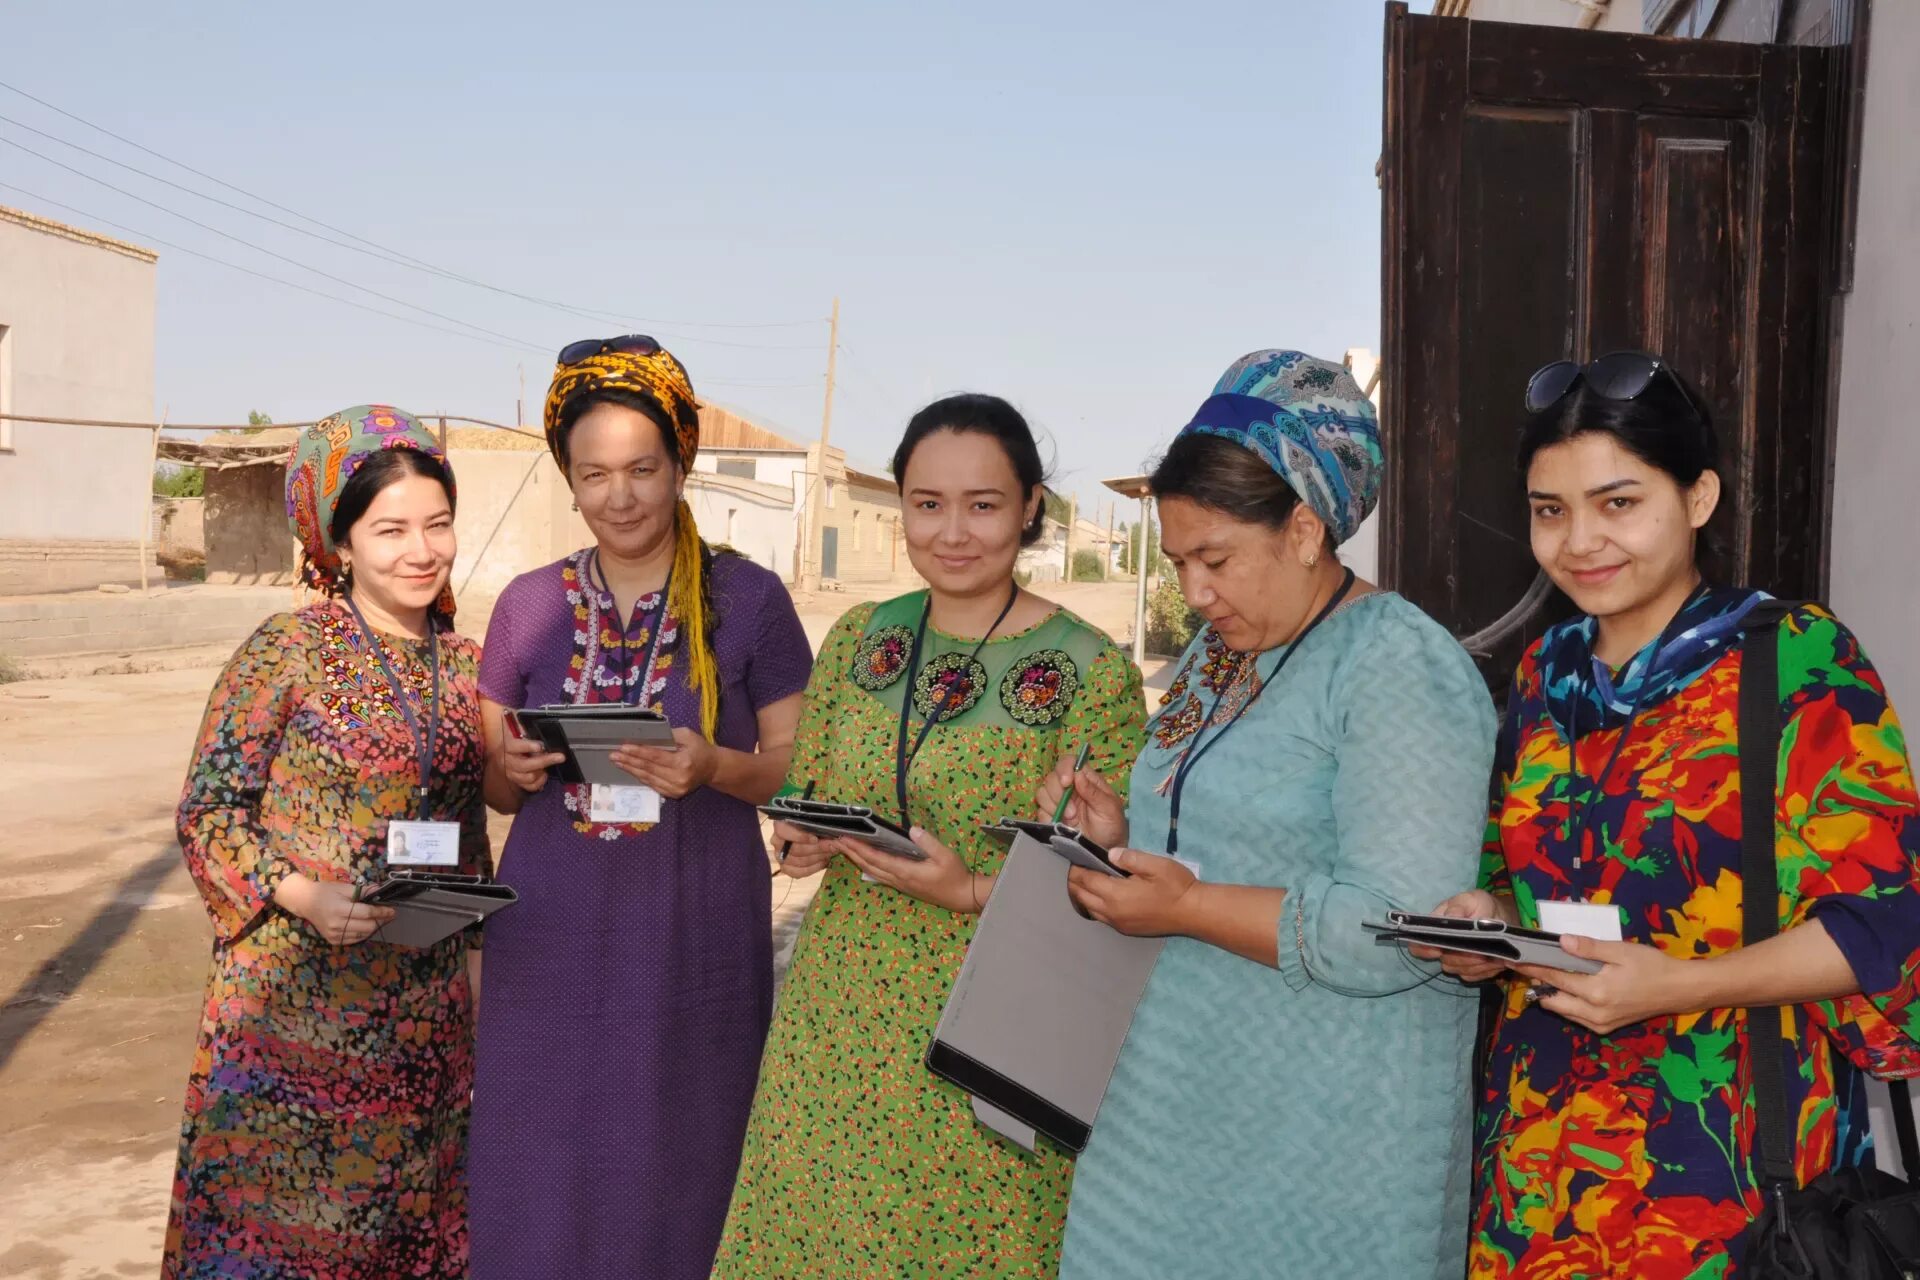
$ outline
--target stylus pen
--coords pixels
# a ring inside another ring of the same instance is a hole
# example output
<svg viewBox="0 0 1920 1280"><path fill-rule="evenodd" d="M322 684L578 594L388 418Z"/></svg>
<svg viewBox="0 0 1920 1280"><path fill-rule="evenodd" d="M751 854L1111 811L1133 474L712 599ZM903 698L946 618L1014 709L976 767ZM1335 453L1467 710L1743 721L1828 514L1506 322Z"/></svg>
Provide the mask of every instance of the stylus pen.
<svg viewBox="0 0 1920 1280"><path fill-rule="evenodd" d="M794 843L790 840L783 842L778 855L778 861L783 864ZM815 789L815 784L814 780L809 780L802 792L800 799L805 800L810 799Z"/></svg>
<svg viewBox="0 0 1920 1280"><path fill-rule="evenodd" d="M1086 738L1081 744L1075 759L1073 772L1076 776L1084 769L1090 754L1091 740ZM1061 821L1074 789L1070 783L1064 790L1051 819L1056 824Z"/></svg>

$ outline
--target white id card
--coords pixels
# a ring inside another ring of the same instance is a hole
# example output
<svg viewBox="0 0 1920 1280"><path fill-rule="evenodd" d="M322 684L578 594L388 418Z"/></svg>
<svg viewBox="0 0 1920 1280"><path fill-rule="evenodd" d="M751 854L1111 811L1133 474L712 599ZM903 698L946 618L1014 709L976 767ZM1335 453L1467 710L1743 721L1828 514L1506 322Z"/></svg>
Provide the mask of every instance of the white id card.
<svg viewBox="0 0 1920 1280"><path fill-rule="evenodd" d="M1619 942L1623 940L1622 924L1619 907L1611 904L1599 904L1581 901L1545 900L1537 902L1541 929L1546 932L1575 935L1603 941Z"/></svg>
<svg viewBox="0 0 1920 1280"><path fill-rule="evenodd" d="M388 825L386 859L389 866L456 866L459 861L461 827L455 822L391 820Z"/></svg>
<svg viewBox="0 0 1920 1280"><path fill-rule="evenodd" d="M660 821L662 796L651 787L595 784L590 787L590 821L598 823L623 824L656 824Z"/></svg>

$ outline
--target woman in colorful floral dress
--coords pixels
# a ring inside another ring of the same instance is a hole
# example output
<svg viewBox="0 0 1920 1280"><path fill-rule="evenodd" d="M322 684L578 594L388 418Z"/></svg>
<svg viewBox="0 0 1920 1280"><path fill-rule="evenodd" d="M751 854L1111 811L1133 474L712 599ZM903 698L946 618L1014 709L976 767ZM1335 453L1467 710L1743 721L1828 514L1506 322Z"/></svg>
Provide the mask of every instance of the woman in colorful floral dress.
<svg viewBox="0 0 1920 1280"><path fill-rule="evenodd" d="M1090 744L1089 766L1121 784L1140 744L1144 709L1138 672L1102 632L1015 584L1014 558L1040 532L1043 472L1030 429L1014 408L995 397L965 394L934 403L914 417L894 458L910 559L931 590L851 610L829 634L812 677L786 789L831 801L866 805L911 827L929 859L916 863L852 842L818 842L783 826L775 834L794 841L782 867L792 877L828 870L800 936L779 1004L716 1271L716 1277L1043 1277L1055 1274L1073 1161L1060 1150L1023 1151L977 1123L967 1094L927 1072L922 1060L1005 851L981 829L1007 815L1031 816L1036 782L1061 755Z"/></svg>
<svg viewBox="0 0 1920 1280"><path fill-rule="evenodd" d="M490 746L489 803L516 816L501 861L501 879L520 893L516 907L489 922L472 1137L473 1268L477 1280L586 1280L605 1276L684 1280L707 1277L731 1190L773 1001L769 868L754 805L772 797L784 775L811 655L788 591L773 572L702 540L683 492L699 446L699 410L685 368L649 337L635 335L574 343L562 351L544 407L548 443L595 543L514 580L496 603L479 678ZM626 747L612 756L633 782L618 789L564 785L546 774L558 758L505 732L505 712L530 706L625 703L661 710L673 725L678 750Z"/></svg>
<svg viewBox="0 0 1920 1280"><path fill-rule="evenodd" d="M1739 1274L1743 1232L1762 1206L1754 1172L1754 1071L1784 1071L1799 1182L1872 1158L1863 1077L1920 1072L1914 973L1920 965L1920 815L1902 733L1881 681L1854 636L1823 607L1797 608L1779 627L1779 696L1783 728L1775 813L1781 933L1743 948L1738 707L1741 624L1762 594L1702 584L1695 543L1721 497L1713 428L1698 398L1662 362L1623 352L1583 367L1562 361L1535 374L1522 450L1536 559L1583 615L1550 629L1522 660L1508 701L1481 890L1448 900L1442 912L1535 924L1550 899L1615 907L1625 941L1567 940L1567 951L1603 963L1595 975L1449 959L1457 977L1505 984L1477 1114L1478 1164L1471 1275L1492 1280L1627 1276L1664 1280ZM1752 1008L1783 1021L1783 1061L1752 1063L1746 1034Z"/></svg>
<svg viewBox="0 0 1920 1280"><path fill-rule="evenodd" d="M237 652L214 686L179 809L179 838L215 929L212 969L188 1094L162 1274L180 1280L372 1280L466 1274L467 1212L463 1170L472 1069L472 1008L465 941L458 935L425 949L402 949L375 936L392 911L355 903L353 892L382 871L389 820L420 818L420 718L434 722L426 817L460 824L459 869L475 874L489 869L481 786L484 761L473 643L451 633L448 582L455 553L453 480L432 437L403 412L366 405L330 417L302 434L287 478L288 513L305 555L305 580L328 598L267 621Z"/></svg>

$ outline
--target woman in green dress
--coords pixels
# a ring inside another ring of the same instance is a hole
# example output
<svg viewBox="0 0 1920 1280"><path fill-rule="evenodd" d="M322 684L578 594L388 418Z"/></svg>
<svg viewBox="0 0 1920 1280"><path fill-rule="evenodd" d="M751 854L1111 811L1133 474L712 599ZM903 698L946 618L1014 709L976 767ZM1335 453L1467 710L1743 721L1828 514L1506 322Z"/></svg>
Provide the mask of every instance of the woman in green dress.
<svg viewBox="0 0 1920 1280"><path fill-rule="evenodd" d="M871 808L910 827L928 859L915 863L851 841L819 842L783 825L783 872L796 878L827 871L797 944L770 1035L715 1277L1052 1276L1056 1270L1073 1162L1056 1148L1027 1153L977 1123L967 1094L927 1072L922 1060L1005 851L981 826L1031 809L1036 786L1053 762L1089 743L1089 765L1121 788L1143 740L1144 708L1139 673L1100 630L1015 584L1015 557L1041 530L1044 473L1028 424L1000 398L965 394L934 402L913 418L894 458L910 559L931 589L849 611L829 634L813 670L786 789Z"/></svg>

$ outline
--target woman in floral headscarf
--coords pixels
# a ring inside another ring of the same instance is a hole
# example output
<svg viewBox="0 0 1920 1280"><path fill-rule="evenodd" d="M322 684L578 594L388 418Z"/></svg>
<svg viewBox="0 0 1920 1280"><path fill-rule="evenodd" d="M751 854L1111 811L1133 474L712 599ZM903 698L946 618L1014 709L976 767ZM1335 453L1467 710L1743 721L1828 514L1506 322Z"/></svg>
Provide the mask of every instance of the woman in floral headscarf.
<svg viewBox="0 0 1920 1280"><path fill-rule="evenodd" d="M487 798L498 811L516 814L501 877L519 891L519 904L490 923L473 1144L474 1276L502 1280L643 1276L658 1280L707 1277L731 1190L773 999L769 872L754 805L772 798L786 770L812 655L787 590L773 572L702 540L683 494L699 444L698 408L684 367L647 336L576 342L562 351L545 406L546 436L594 544L513 580L495 606L480 675L491 757ZM505 712L533 705L626 703L661 710L674 726L677 750L626 747L612 756L632 785L588 788L547 778L556 758L506 732Z"/></svg>
<svg viewBox="0 0 1920 1280"><path fill-rule="evenodd" d="M1060 1274L1075 1280L1170 1277L1459 1276L1465 1251L1466 1072L1475 1002L1431 981L1438 971L1374 943L1361 926L1395 907L1424 911L1449 880L1473 865L1495 734L1491 702L1471 659L1445 631L1404 599L1357 580L1335 554L1375 505L1382 463L1373 409L1345 368L1291 351L1258 351L1231 365L1152 475L1164 537L1188 603L1206 618L1148 731L1125 808L1093 771L1060 770L1040 791L1045 806L1073 787L1067 819L1112 846L1125 880L1072 870L1069 890L1085 912L1125 934L1167 936L1076 1175Z"/></svg>
<svg viewBox="0 0 1920 1280"><path fill-rule="evenodd" d="M179 839L215 930L207 999L189 1085L162 1275L187 1280L241 1275L355 1280L464 1275L468 1250L463 1163L472 1075L472 1008L465 942L457 935L427 949L402 949L376 937L392 911L357 903L354 890L376 877L394 849L388 825L402 819L458 823L459 869L483 873L488 867L476 645L451 633L448 583L455 554L453 478L434 439L406 414L384 406L356 406L303 431L287 476L288 517L304 551L303 576L324 598L268 620L241 646L214 686L178 812Z"/></svg>

